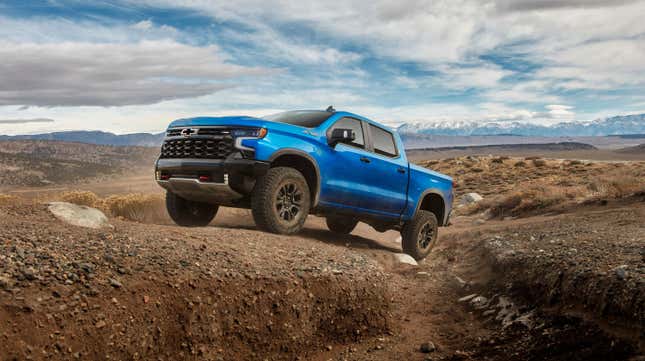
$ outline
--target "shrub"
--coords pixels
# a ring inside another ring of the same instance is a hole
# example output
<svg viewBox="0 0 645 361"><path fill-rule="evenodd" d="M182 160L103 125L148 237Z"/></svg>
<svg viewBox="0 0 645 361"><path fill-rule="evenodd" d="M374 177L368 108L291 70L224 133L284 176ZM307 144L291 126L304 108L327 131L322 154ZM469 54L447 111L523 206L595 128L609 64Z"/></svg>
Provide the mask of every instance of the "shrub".
<svg viewBox="0 0 645 361"><path fill-rule="evenodd" d="M126 219L139 222L152 223L165 222L167 219L163 197L158 195L142 194L128 194L126 195L116 195L108 197L101 202L101 208L114 217L122 217Z"/></svg>
<svg viewBox="0 0 645 361"><path fill-rule="evenodd" d="M4 194L0 194L0 206L4 206L16 204L22 200L18 197L11 195Z"/></svg>
<svg viewBox="0 0 645 361"><path fill-rule="evenodd" d="M514 164L514 167L526 167L527 163L523 161L519 161Z"/></svg>
<svg viewBox="0 0 645 361"><path fill-rule="evenodd" d="M98 196L94 193L89 191L72 191L63 193L60 197L60 200L71 203L91 207L95 207L100 200Z"/></svg>
<svg viewBox="0 0 645 361"><path fill-rule="evenodd" d="M546 165L548 163L543 159L533 159L532 162L534 166L538 167L542 167Z"/></svg>

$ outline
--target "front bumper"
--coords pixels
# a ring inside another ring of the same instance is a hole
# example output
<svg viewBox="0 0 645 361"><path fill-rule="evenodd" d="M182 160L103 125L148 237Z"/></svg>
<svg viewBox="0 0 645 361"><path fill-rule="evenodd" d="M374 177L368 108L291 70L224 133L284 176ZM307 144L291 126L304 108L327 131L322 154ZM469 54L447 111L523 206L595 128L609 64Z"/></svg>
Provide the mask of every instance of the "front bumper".
<svg viewBox="0 0 645 361"><path fill-rule="evenodd" d="M159 158L156 163L155 170L156 180L159 185L169 191L185 199L194 201L225 205L234 203L245 196L231 187L229 182L248 176L253 178L264 174L269 168L269 164L261 161L237 158L232 158L220 160L210 159L165 159Z"/></svg>

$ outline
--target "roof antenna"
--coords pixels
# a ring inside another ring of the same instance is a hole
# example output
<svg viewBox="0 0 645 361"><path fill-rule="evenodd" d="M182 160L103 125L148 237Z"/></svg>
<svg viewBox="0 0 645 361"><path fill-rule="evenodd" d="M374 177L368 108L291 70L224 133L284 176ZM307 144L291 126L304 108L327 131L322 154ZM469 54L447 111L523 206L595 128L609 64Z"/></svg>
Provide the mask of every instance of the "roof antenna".
<svg viewBox="0 0 645 361"><path fill-rule="evenodd" d="M336 111L332 105L331 105L325 110L328 112L336 112Z"/></svg>

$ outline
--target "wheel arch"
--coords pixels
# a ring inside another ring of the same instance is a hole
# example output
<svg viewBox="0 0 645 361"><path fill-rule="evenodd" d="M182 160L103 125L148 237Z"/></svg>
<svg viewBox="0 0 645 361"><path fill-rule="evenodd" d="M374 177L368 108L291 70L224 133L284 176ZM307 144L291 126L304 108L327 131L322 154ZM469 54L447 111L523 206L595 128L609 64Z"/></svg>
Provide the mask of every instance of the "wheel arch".
<svg viewBox="0 0 645 361"><path fill-rule="evenodd" d="M269 160L271 167L284 166L290 167L295 169L302 173L309 187L312 201L312 208L318 204L321 180L320 177L320 169L315 159L310 155L300 150L291 148L289 149L282 149L272 154Z"/></svg>
<svg viewBox="0 0 645 361"><path fill-rule="evenodd" d="M447 215L446 212L446 205L445 200L442 193L438 190L434 189L430 189L423 192L420 196L413 216L415 216L419 210L423 210L431 212L435 215L440 225L445 225Z"/></svg>

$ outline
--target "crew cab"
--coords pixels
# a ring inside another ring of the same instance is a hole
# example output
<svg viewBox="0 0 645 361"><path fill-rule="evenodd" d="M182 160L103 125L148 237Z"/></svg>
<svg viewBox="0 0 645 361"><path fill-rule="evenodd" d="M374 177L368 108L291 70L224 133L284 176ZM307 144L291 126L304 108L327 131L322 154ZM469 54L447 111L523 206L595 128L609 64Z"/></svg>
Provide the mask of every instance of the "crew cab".
<svg viewBox="0 0 645 361"><path fill-rule="evenodd" d="M401 232L403 250L416 259L424 259L436 242L438 227L448 225L453 199L453 185L450 177L408 162L400 136L387 127L362 116L329 108L325 110L290 111L260 118L241 116L215 117L199 117L175 120L168 127L155 170L156 182L167 190L166 204L169 215L178 224L184 226L205 226L215 217L219 206L250 208L256 225L262 230L280 234L292 234L300 231L309 213L325 217L327 226L333 232L346 235L353 231L359 221L367 223L380 232L393 229Z"/></svg>

